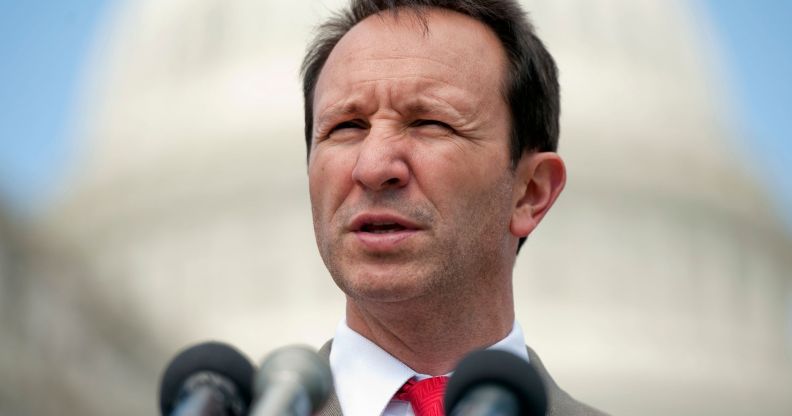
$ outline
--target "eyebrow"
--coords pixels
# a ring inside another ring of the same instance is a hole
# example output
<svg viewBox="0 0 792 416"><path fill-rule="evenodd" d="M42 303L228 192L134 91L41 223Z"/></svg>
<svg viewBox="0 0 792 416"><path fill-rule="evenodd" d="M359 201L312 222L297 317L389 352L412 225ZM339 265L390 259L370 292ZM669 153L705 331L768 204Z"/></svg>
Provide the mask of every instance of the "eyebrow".
<svg viewBox="0 0 792 416"><path fill-rule="evenodd" d="M410 98L400 109L396 109L401 113L411 116L426 116L424 115L435 116L440 115L453 118L456 121L465 118L458 108L444 100L432 95L427 96L419 96Z"/></svg>
<svg viewBox="0 0 792 416"><path fill-rule="evenodd" d="M342 104L337 104L322 112L316 121L315 125L318 127L328 122L328 120L333 120L347 116L355 115L360 113L360 106L354 102Z"/></svg>
<svg viewBox="0 0 792 416"><path fill-rule="evenodd" d="M467 119L460 110L446 101L433 95L427 96L415 96L411 97L401 104L393 107L400 115L408 117L435 116L440 115L450 117L460 122ZM356 100L350 100L346 102L335 104L319 114L315 123L315 131L321 130L329 123L341 119L361 115L362 111L362 105Z"/></svg>

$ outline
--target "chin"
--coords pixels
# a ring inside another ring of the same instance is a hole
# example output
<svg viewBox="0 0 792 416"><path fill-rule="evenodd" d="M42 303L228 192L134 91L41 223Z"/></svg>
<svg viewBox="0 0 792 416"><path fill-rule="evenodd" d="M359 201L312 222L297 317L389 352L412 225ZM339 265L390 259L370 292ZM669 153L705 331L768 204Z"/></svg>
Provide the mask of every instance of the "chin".
<svg viewBox="0 0 792 416"><path fill-rule="evenodd" d="M393 302L403 301L426 295L431 287L431 279L412 273L392 273L382 270L374 272L359 272L352 274L345 274L341 276L333 275L334 280L339 287L349 298L360 301Z"/></svg>

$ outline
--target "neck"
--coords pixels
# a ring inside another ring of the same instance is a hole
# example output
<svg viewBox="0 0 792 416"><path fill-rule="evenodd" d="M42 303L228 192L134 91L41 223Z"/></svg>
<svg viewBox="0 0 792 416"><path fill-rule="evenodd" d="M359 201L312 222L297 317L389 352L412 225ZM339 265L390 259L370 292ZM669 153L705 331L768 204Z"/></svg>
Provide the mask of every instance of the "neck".
<svg viewBox="0 0 792 416"><path fill-rule="evenodd" d="M487 294L473 293L468 296L459 293L427 295L421 298L394 302L372 301L347 298L347 323L349 327L373 342L417 372L430 375L442 375L451 372L464 356L474 350L488 347L506 337L513 328L514 318L511 281L510 276L503 285L492 285Z"/></svg>

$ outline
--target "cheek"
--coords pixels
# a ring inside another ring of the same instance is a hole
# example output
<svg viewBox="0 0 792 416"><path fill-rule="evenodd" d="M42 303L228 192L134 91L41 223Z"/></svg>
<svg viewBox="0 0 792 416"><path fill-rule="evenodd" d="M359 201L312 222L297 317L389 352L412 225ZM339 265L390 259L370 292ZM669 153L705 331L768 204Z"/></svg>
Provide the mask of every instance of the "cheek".
<svg viewBox="0 0 792 416"><path fill-rule="evenodd" d="M509 169L509 159L498 149L493 149L488 146L477 147L469 142L461 145L453 143L446 143L433 149L426 149L417 153L419 162L416 166L421 166L425 177L436 183L432 186L440 187L442 191L464 197L466 195L471 197L491 190L501 182L505 172Z"/></svg>
<svg viewBox="0 0 792 416"><path fill-rule="evenodd" d="M328 193L332 188L327 182L328 175L326 175L328 168L327 159L314 149L310 159L308 169L309 193L315 218L319 212L320 212Z"/></svg>
<svg viewBox="0 0 792 416"><path fill-rule="evenodd" d="M309 192L314 216L321 214L327 215L332 213L327 211L335 211L342 202L345 194L349 191L351 182L351 168L345 156L337 152L319 151L315 149L310 159L308 168Z"/></svg>
<svg viewBox="0 0 792 416"><path fill-rule="evenodd" d="M499 223L503 222L510 206L514 181L510 172L508 156L489 148L478 148L464 152L447 152L442 155L435 153L436 158L428 166L427 177L431 178L434 196L437 203L445 207L439 208L446 211L449 216L463 219L471 227L481 223L487 218Z"/></svg>
<svg viewBox="0 0 792 416"><path fill-rule="evenodd" d="M312 207L314 211L320 199L319 192L322 188L321 179L323 175L321 173L324 169L318 163L312 154L308 167L308 176L309 194Z"/></svg>

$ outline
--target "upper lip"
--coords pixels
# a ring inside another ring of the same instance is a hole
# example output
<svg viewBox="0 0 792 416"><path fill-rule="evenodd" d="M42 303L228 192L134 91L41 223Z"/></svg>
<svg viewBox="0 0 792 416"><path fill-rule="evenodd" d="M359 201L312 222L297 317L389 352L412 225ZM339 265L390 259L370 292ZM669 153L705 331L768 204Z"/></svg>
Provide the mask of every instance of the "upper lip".
<svg viewBox="0 0 792 416"><path fill-rule="evenodd" d="M374 224L396 224L408 230L417 230L422 228L420 225L410 220L398 215L387 213L362 213L354 216L349 225L349 230L354 232L361 231L364 226Z"/></svg>

